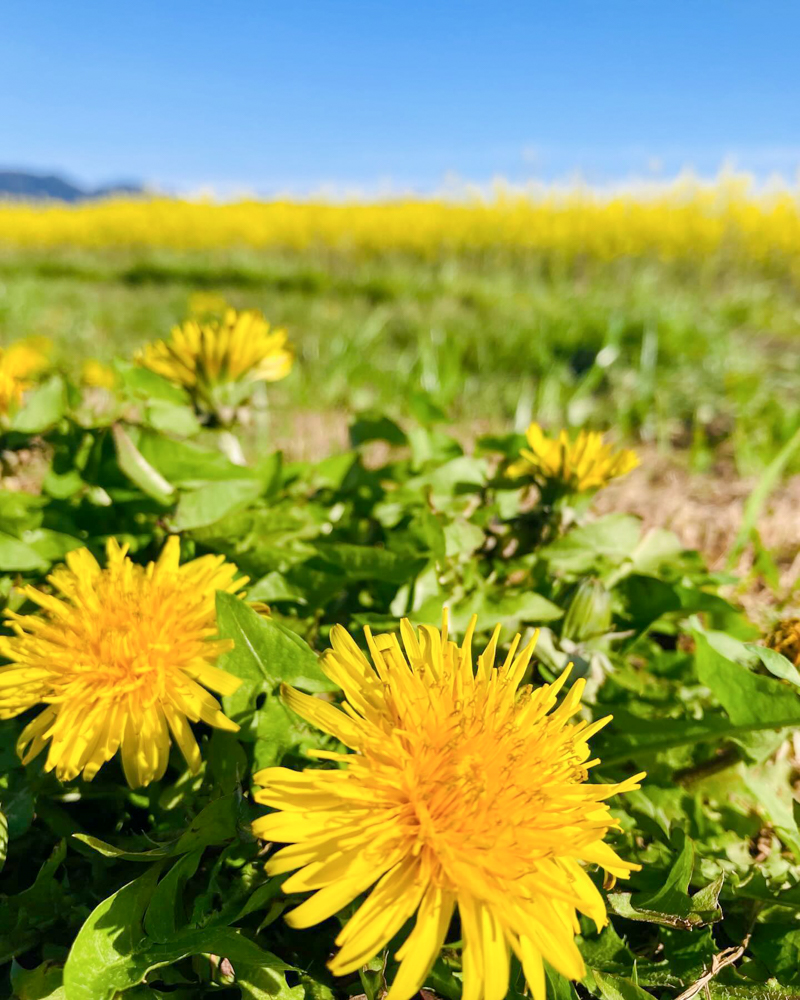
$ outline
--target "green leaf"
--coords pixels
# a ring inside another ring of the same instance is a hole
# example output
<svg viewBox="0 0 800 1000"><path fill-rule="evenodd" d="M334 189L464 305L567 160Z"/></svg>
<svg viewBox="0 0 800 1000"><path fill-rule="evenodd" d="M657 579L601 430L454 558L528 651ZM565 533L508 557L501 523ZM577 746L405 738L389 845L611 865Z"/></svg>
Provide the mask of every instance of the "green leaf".
<svg viewBox="0 0 800 1000"><path fill-rule="evenodd" d="M0 571L24 572L37 571L46 571L51 563L36 551L34 547L7 534L0 532Z"/></svg>
<svg viewBox="0 0 800 1000"><path fill-rule="evenodd" d="M261 578L248 588L248 601L280 602L285 601L301 604L308 604L305 590L289 581L283 574L276 571L272 571Z"/></svg>
<svg viewBox="0 0 800 1000"><path fill-rule="evenodd" d="M247 772L247 756L238 738L238 734L214 729L207 747L206 758L207 764L217 784L225 794L231 794L239 788Z"/></svg>
<svg viewBox="0 0 800 1000"><path fill-rule="evenodd" d="M758 925L754 929L751 944L752 953L765 965L772 977L784 986L800 986L800 930L794 924L771 923ZM798 995L795 989L794 996Z"/></svg>
<svg viewBox="0 0 800 1000"><path fill-rule="evenodd" d="M192 408L185 404L159 399L152 399L148 404L145 411L145 416L147 423L157 430L166 434L172 434L184 437L192 437L200 432L201 426Z"/></svg>
<svg viewBox="0 0 800 1000"><path fill-rule="evenodd" d="M61 376L56 374L26 394L23 405L17 412L12 421L12 429L21 433L34 434L42 433L55 425L64 415L66 408L66 398L65 385Z"/></svg>
<svg viewBox="0 0 800 1000"><path fill-rule="evenodd" d="M355 420L350 427L350 439L353 447L372 441L381 440L400 447L408 442L405 434L398 424L385 415L374 412L362 412Z"/></svg>
<svg viewBox="0 0 800 1000"><path fill-rule="evenodd" d="M213 450L197 442L182 440L146 428L138 430L135 442L143 458L158 471L177 486L198 486L206 482L234 480L248 478L258 478L251 470L235 464L218 450Z"/></svg>
<svg viewBox="0 0 800 1000"><path fill-rule="evenodd" d="M239 818L239 797L234 794L228 794L212 801L200 811L191 822L189 828L182 834L174 848L174 853L182 853L193 852L203 848L230 840L236 836Z"/></svg>
<svg viewBox="0 0 800 1000"><path fill-rule="evenodd" d="M586 575L593 571L617 567L627 560L631 560L640 538L641 523L638 518L628 514L609 514L591 523L574 528L561 538L541 550L540 555L554 570L573 575Z"/></svg>
<svg viewBox="0 0 800 1000"><path fill-rule="evenodd" d="M141 454L121 424L113 424L112 433L119 465L123 473L148 496L165 506L170 504L174 498L175 492L171 485Z"/></svg>
<svg viewBox="0 0 800 1000"><path fill-rule="evenodd" d="M149 863L169 857L171 852L170 847L158 848L142 852L128 851L117 847L88 834L76 833L73 838L85 844L104 857L116 859Z"/></svg>
<svg viewBox="0 0 800 1000"><path fill-rule="evenodd" d="M175 531L186 531L204 527L215 523L227 515L241 511L260 496L263 488L260 481L253 479L236 479L222 482L211 482L191 492L185 493L180 498L173 520L173 526Z"/></svg>
<svg viewBox="0 0 800 1000"><path fill-rule="evenodd" d="M755 732L800 726L800 704L794 714L776 726L772 720L758 721L736 726L727 716L720 713L707 712L702 719L680 718L676 719L640 718L622 708L615 708L613 720L604 742L598 740L602 747L600 754L604 765L618 764L630 760L638 760L644 756L663 752L679 747L691 746L703 742L720 742L745 736Z"/></svg>
<svg viewBox="0 0 800 1000"><path fill-rule="evenodd" d="M304 1000L306 990L302 984L292 987L288 986L285 975L286 971L296 971L293 967L288 965L272 954L264 953L268 957L258 965L240 965L235 968L236 984L240 989L242 1000Z"/></svg>
<svg viewBox="0 0 800 1000"><path fill-rule="evenodd" d="M800 835L794 811L795 803L792 784L793 767L784 759L777 759L750 766L740 765L738 769L746 786L759 803L769 821L782 841L794 852L796 860L800 861Z"/></svg>
<svg viewBox="0 0 800 1000"><path fill-rule="evenodd" d="M273 957L237 930L225 927L212 927L182 930L165 942L154 942L145 932L142 921L154 895L160 867L154 866L137 879L123 887L96 907L80 929L70 951L64 970L65 1000L113 1000L117 994L142 982L150 971L193 955L213 953L232 962L259 966L269 963Z"/></svg>
<svg viewBox="0 0 800 1000"><path fill-rule="evenodd" d="M437 625L441 624L443 603L449 605L450 624L455 632L464 633L473 615L478 615L478 628L489 629L498 623L508 632L519 631L523 623L540 624L562 618L564 613L559 607L542 596L531 591L499 593L495 590L485 589L476 592L461 600L452 603L440 592L427 600L414 614L415 621Z"/></svg>
<svg viewBox="0 0 800 1000"><path fill-rule="evenodd" d="M652 1000L652 995L634 983L629 979L608 973L601 973L595 970L593 974L593 978L603 1000Z"/></svg>
<svg viewBox="0 0 800 1000"><path fill-rule="evenodd" d="M103 901L94 909L80 929L73 943L64 968L64 987L67 1000L112 1000L118 991L122 991L142 981L153 964L149 957L137 952L143 939L142 920L156 885L159 873L159 866L154 866Z"/></svg>
<svg viewBox="0 0 800 1000"><path fill-rule="evenodd" d="M775 679L757 674L719 652L711 643L705 633L695 630L693 634L696 644L696 666L698 677L703 684L710 688L736 726L757 725L761 728L773 728L777 729L796 724L800 713L800 694L791 687Z"/></svg>
<svg viewBox="0 0 800 1000"><path fill-rule="evenodd" d="M402 584L411 578L425 566L427 559L402 556L390 550L369 546L363 546L346 543L318 542L316 547L322 557L334 565L350 580L376 580L388 583Z"/></svg>
<svg viewBox="0 0 800 1000"><path fill-rule="evenodd" d="M114 362L114 369L119 376L125 388L134 395L138 395L150 404L156 399L169 401L176 405L189 405L189 398L186 392L165 378L146 368L135 363L117 358Z"/></svg>
<svg viewBox="0 0 800 1000"><path fill-rule="evenodd" d="M778 678L788 681L796 686L800 687L800 673L791 661L775 650L753 643L746 643L745 648L754 654L768 671Z"/></svg>
<svg viewBox="0 0 800 1000"><path fill-rule="evenodd" d="M316 734L309 739L310 729L288 708L278 696L269 696L254 714L249 734L250 738L255 738L255 745L253 751L253 771L278 764L289 750L306 745L318 745Z"/></svg>
<svg viewBox="0 0 800 1000"><path fill-rule="evenodd" d="M241 679L243 683L235 693L224 698L225 709L237 720L252 711L256 697L263 692L272 693L282 681L292 684L312 693L335 690L335 686L322 673L316 655L301 638L271 618L261 616L237 597L224 592L217 592L217 619L220 638L233 639L234 649L220 657L219 666Z"/></svg>
<svg viewBox="0 0 800 1000"><path fill-rule="evenodd" d="M187 882L196 873L205 849L201 847L179 859L156 886L144 917L144 929L148 936L156 942L165 942L171 939L186 920L182 895Z"/></svg>
<svg viewBox="0 0 800 1000"><path fill-rule="evenodd" d="M11 982L14 1000L65 1000L66 996L63 986L63 970L61 965L53 962L47 961L32 969L28 970L19 965L14 961L11 968Z"/></svg>
<svg viewBox="0 0 800 1000"><path fill-rule="evenodd" d="M445 548L445 555L451 558L457 556L470 556L484 543L485 537L483 530L479 527L464 519L460 518L447 525L444 529Z"/></svg>
<svg viewBox="0 0 800 1000"><path fill-rule="evenodd" d="M688 894L688 890L694 867L694 847L690 838L686 837L682 830L678 829L676 833L678 855L661 887L652 895L639 897L636 904L638 907L666 914L686 916L691 910Z"/></svg>
<svg viewBox="0 0 800 1000"><path fill-rule="evenodd" d="M62 561L68 552L84 546L83 541L70 535L44 528L38 528L23 533L23 541L28 545L44 559L51 563Z"/></svg>
<svg viewBox="0 0 800 1000"><path fill-rule="evenodd" d="M745 505L741 525L729 553L727 564L729 568L735 566L742 552L748 543L766 502L770 494L780 480L784 470L800 445L800 427L765 469Z"/></svg>
<svg viewBox="0 0 800 1000"><path fill-rule="evenodd" d="M545 960L545 968L548 1000L577 1000L577 993L572 983L565 977L558 972Z"/></svg>
<svg viewBox="0 0 800 1000"><path fill-rule="evenodd" d="M679 827L675 832L677 856L659 889L653 893L641 893L617 892L609 894L608 903L613 912L629 919L687 930L718 921L723 917L718 901L723 882L723 875L690 897L688 891L694 868L694 845Z"/></svg>

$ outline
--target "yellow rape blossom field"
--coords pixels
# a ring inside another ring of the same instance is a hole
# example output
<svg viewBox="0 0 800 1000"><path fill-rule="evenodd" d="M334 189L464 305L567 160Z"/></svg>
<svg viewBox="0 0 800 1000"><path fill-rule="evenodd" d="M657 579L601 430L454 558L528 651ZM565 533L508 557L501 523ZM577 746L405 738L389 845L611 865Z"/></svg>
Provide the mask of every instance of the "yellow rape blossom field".
<svg viewBox="0 0 800 1000"><path fill-rule="evenodd" d="M454 198L398 198L380 202L282 201L241 200L227 203L159 197L121 198L75 206L7 203L0 208L0 244L18 248L103 248L158 247L176 250L202 250L236 247L306 250L321 247L374 252L399 251L434 254L443 250L468 252L504 248L607 259L652 253L665 258L693 257L725 252L764 262L785 256L795 261L800 243L800 203L797 190L783 188L761 193L749 178L732 175L709 184L688 177L669 184L604 194L585 188L550 190L543 187L522 191L500 184L488 192L466 192Z"/></svg>

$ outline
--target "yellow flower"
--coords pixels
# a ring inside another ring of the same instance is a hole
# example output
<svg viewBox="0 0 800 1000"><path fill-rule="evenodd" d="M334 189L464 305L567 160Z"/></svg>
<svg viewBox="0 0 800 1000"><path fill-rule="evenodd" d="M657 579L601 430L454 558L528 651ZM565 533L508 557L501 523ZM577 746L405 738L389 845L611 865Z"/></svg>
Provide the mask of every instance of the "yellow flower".
<svg viewBox="0 0 800 1000"><path fill-rule="evenodd" d="M213 390L218 386L227 387L236 382L248 392L252 383L259 381L273 382L286 377L292 368L293 355L287 344L286 330L271 330L270 325L258 311L237 312L229 308L221 321L213 320L203 324L190 319L181 326L173 328L169 340L147 344L138 357L139 363L188 390L203 403L213 408Z"/></svg>
<svg viewBox="0 0 800 1000"><path fill-rule="evenodd" d="M45 338L30 338L15 343L6 349L0 348L0 415L6 415L21 402L24 391L30 387L30 378L44 369L48 363L49 341Z"/></svg>
<svg viewBox="0 0 800 1000"><path fill-rule="evenodd" d="M787 618L777 622L765 640L766 646L780 653L787 658L796 666L800 666L800 618Z"/></svg>
<svg viewBox="0 0 800 1000"><path fill-rule="evenodd" d="M537 423L532 423L526 433L529 449L521 449L522 458L509 467L509 474L513 477L531 476L541 484L556 484L575 492L583 492L606 486L611 479L623 476L639 465L638 458L633 450L623 449L615 451L612 445L604 443L602 433L581 430L576 439L571 441L566 430L562 429L557 439L547 437Z"/></svg>
<svg viewBox="0 0 800 1000"><path fill-rule="evenodd" d="M206 316L223 315L226 311L228 307L225 298L218 293L202 291L198 291L191 294L189 298L188 309L191 316Z"/></svg>
<svg viewBox="0 0 800 1000"><path fill-rule="evenodd" d="M533 641L520 652L518 635L502 667L494 667L499 625L474 669L471 643L475 619L461 647L448 640L446 614L442 631L401 622L402 649L395 635L366 635L373 666L342 627L335 626L322 669L346 694L345 710L285 687L284 698L299 715L344 743L353 753L316 752L316 756L337 762L334 770L269 768L256 774L256 800L278 811L254 821L254 833L263 840L288 843L266 863L269 875L300 869L283 884L285 892L315 892L286 917L292 927L309 927L331 916L378 882L337 938L340 950L329 966L339 976L356 970L382 949L416 912L416 923L395 957L402 963L386 1000L406 1000L419 990L445 940L453 911L458 906L463 940L464 1000L502 1000L508 990L510 953L519 957L535 1000L545 1000L543 957L568 978L581 978L586 970L573 938L578 930L576 911L586 914L600 927L607 921L604 901L582 864L598 864L613 876L625 878L637 866L621 860L603 838L616 824L603 800L638 786L640 775L617 785L587 783L588 739L610 720L570 722L579 708L584 682L579 679L556 708L556 695L568 675L540 688L519 687L532 655Z"/></svg>
<svg viewBox="0 0 800 1000"><path fill-rule="evenodd" d="M22 730L17 748L25 764L38 755L50 741L45 770L53 770L64 782L82 773L87 781L120 749L125 776L133 788L163 777L168 761L171 732L192 771L200 767L200 751L188 721L199 722L233 732L239 728L222 713L218 702L205 688L224 694L235 692L241 681L212 664L216 657L233 646L229 641L216 641L215 591L237 592L247 579L233 580L238 570L219 556L205 556L180 566L178 537L169 538L157 562L142 566L133 563L115 540L107 542L107 567L102 569L87 548L67 554L67 566L56 569L48 579L61 598L26 586L22 592L43 610L25 616L7 610L15 635L0 638L0 653L13 663L0 669L0 719L11 718L42 702L47 707Z"/></svg>
<svg viewBox="0 0 800 1000"><path fill-rule="evenodd" d="M86 386L94 388L98 388L113 389L116 382L116 377L112 368L96 359L91 358L85 360L82 365L81 374L81 381Z"/></svg>

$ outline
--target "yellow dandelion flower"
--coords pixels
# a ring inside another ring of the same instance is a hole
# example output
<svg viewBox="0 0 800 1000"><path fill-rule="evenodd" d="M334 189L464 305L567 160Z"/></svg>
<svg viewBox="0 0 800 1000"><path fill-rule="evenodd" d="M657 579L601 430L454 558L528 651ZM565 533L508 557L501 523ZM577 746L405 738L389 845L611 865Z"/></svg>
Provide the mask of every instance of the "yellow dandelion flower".
<svg viewBox="0 0 800 1000"><path fill-rule="evenodd" d="M116 383L116 375L111 367L94 358L84 360L81 370L81 381L86 387L97 388L113 389Z"/></svg>
<svg viewBox="0 0 800 1000"><path fill-rule="evenodd" d="M193 316L208 316L223 315L226 311L228 307L226 300L222 295L214 292L199 291L191 294L189 298L188 307L189 314Z"/></svg>
<svg viewBox="0 0 800 1000"><path fill-rule="evenodd" d="M510 466L509 473L512 477L531 476L542 484L556 484L575 492L583 492L606 486L611 479L623 476L638 466L639 462L634 451L627 449L614 450L612 445L604 443L602 433L582 430L573 442L563 428L556 439L548 437L537 423L532 423L526 433L529 448L521 450L522 458Z"/></svg>
<svg viewBox="0 0 800 1000"><path fill-rule="evenodd" d="M767 647L780 653L790 660L795 666L800 666L800 618L789 618L778 621L766 638L765 643Z"/></svg>
<svg viewBox="0 0 800 1000"><path fill-rule="evenodd" d="M216 641L215 591L236 593L247 581L234 579L237 569L219 556L205 556L179 566L179 539L170 537L157 561L142 567L127 558L127 548L112 540L107 545L107 566L103 569L87 549L72 551L48 579L60 597L27 586L21 591L42 609L28 616L7 611L15 635L0 638L0 654L13 662L0 669L0 719L11 718L42 702L46 707L22 731L16 748L26 764L49 745L45 770L53 770L63 782L81 774L88 781L120 750L125 775L131 787L143 786L163 776L168 762L171 732L192 771L200 767L200 752L188 721L201 721L223 730L238 731L206 688L224 694L234 693L241 681L212 664L216 657L233 646L229 641Z"/></svg>
<svg viewBox="0 0 800 1000"><path fill-rule="evenodd" d="M588 739L610 720L570 722L579 709L584 682L577 681L556 708L557 694L567 677L537 689L520 685L532 656L533 642L520 651L518 635L501 667L494 666L499 626L473 669L472 640L474 619L461 648L447 638L447 617L441 630L401 623L402 648L396 636L366 634L372 664L342 627L334 627L322 669L346 694L344 709L286 687L284 697L294 711L350 748L351 753L315 752L339 765L334 770L269 768L256 774L256 800L277 810L255 821L254 833L265 840L287 844L267 862L267 873L277 876L299 868L283 885L285 892L315 892L286 917L292 927L305 928L328 918L377 883L336 939L340 949L329 965L334 974L347 975L375 956L416 913L416 923L396 955L401 964L386 1000L407 1000L421 987L444 942L454 909L458 907L463 941L464 1000L502 1000L508 990L510 955L519 957L535 1000L545 999L543 957L565 976L579 980L586 970L574 941L579 911L603 926L607 920L604 900L582 865L598 864L612 876L624 878L638 866L621 860L603 838L616 823L604 801L614 794L636 788L641 775L616 785L587 783Z"/></svg>
<svg viewBox="0 0 800 1000"><path fill-rule="evenodd" d="M30 378L47 367L50 342L45 338L30 338L15 343L6 349L0 348L0 415L6 415L21 402L23 394L30 385Z"/></svg>
<svg viewBox="0 0 800 1000"><path fill-rule="evenodd" d="M269 324L258 311L237 312L229 308L221 321L213 320L202 324L192 319L173 329L169 340L147 344L138 357L139 363L188 390L202 402L208 405L216 387L239 383L247 391L257 381L275 382L287 376L292 368L293 354L287 344L287 335L284 329L272 330Z"/></svg>

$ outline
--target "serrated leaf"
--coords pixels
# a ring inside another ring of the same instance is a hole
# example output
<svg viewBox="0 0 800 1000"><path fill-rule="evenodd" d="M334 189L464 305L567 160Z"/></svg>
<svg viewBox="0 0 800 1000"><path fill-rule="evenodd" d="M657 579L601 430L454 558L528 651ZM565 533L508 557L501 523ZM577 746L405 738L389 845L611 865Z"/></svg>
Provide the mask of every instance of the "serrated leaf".
<svg viewBox="0 0 800 1000"><path fill-rule="evenodd" d="M14 961L11 968L11 982L14 1000L65 1000L66 996L63 986L63 970L61 965L53 962L47 961L30 970L22 967Z"/></svg>
<svg viewBox="0 0 800 1000"><path fill-rule="evenodd" d="M677 856L658 890L651 894L641 893L617 892L609 894L608 903L613 912L629 919L687 930L720 920L723 916L717 900L723 884L723 875L690 897L688 891L694 868L694 844L679 827L675 832L675 845L677 849Z"/></svg>
<svg viewBox="0 0 800 1000"><path fill-rule="evenodd" d="M204 847L185 855L177 861L157 885L153 893L144 917L144 931L155 942L166 942L173 938L185 921L185 916L182 896L186 883L196 872L204 852Z"/></svg>
<svg viewBox="0 0 800 1000"><path fill-rule="evenodd" d="M273 619L261 616L241 600L230 594L217 592L217 618L220 637L233 640L235 649L224 654L218 662L220 667L244 681L237 691L223 699L226 711L235 719L251 712L258 694L274 692L281 682L287 682L312 693L335 690L335 686L327 678L320 669L317 657L302 639Z"/></svg>
<svg viewBox="0 0 800 1000"><path fill-rule="evenodd" d="M174 853L185 853L228 841L236 836L239 819L239 797L235 794L228 794L214 800L204 807L191 822L187 830L182 834L174 848Z"/></svg>
<svg viewBox="0 0 800 1000"><path fill-rule="evenodd" d="M609 973L601 973L595 970L593 974L593 978L603 1000L652 1000L652 995L634 983L629 979Z"/></svg>
<svg viewBox="0 0 800 1000"><path fill-rule="evenodd" d="M70 951L64 970L64 986L67 1000L113 1000L117 994L141 983L150 971L193 955L212 953L236 963L257 965L268 964L272 957L234 928L214 927L182 930L166 942L155 942L148 937L143 928L143 917L153 897L161 866L154 866L137 879L123 887L96 907L80 929Z"/></svg>
<svg viewBox="0 0 800 1000"><path fill-rule="evenodd" d="M141 922L157 882L159 871L157 866L147 870L142 876L124 886L97 906L81 927L73 943L64 968L64 987L67 1000L112 1000L116 993L139 983L152 966L150 959L136 953L144 938Z"/></svg>
<svg viewBox="0 0 800 1000"><path fill-rule="evenodd" d="M301 984L291 987L287 984L285 972L296 970L273 955L266 953L269 957L258 965L238 965L235 970L236 985L240 988L242 1000L302 1000L305 996L305 987Z"/></svg>

